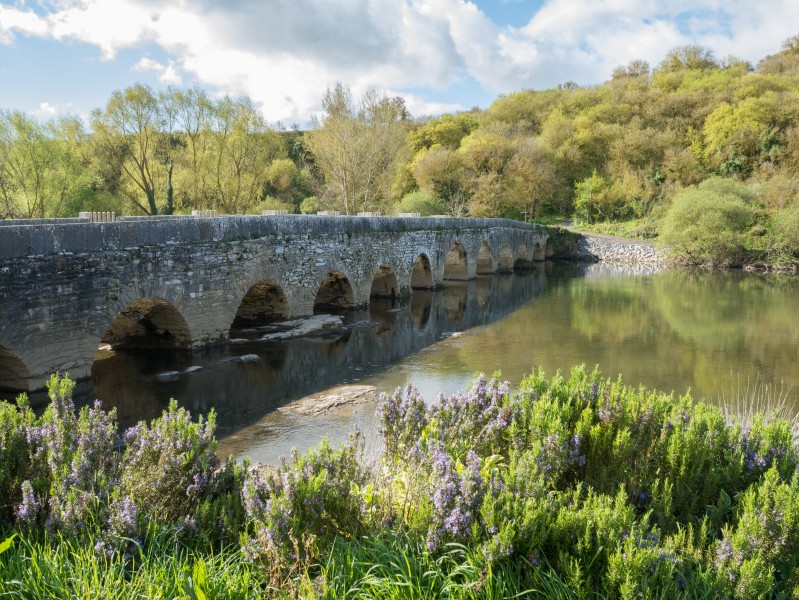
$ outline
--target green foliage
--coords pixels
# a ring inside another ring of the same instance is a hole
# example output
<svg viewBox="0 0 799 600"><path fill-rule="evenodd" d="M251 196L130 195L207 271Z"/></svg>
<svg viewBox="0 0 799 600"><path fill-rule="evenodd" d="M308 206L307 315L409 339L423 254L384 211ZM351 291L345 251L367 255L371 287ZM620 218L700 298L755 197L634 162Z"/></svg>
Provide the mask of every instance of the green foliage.
<svg viewBox="0 0 799 600"><path fill-rule="evenodd" d="M602 596L616 598L787 597L797 588L799 523L799 450L790 422L760 413L741 421L708 404L629 387L579 366L567 377L530 374L513 393L504 384L478 376L468 391L428 404L410 387L384 398L379 412L385 452L379 464L367 469L360 463L358 436L337 450L326 443L271 470L228 462L220 469L213 468L213 415L195 422L174 404L150 425L141 424L126 433L127 448L121 458L107 446L113 421L97 407L76 412L69 406L73 382L56 376L50 382L51 405L39 419L25 406L0 405L0 458L22 489L12 500L13 525L4 515L0 567L0 594L24 597L150 597L503 598L527 595L566 598Z"/></svg>
<svg viewBox="0 0 799 600"><path fill-rule="evenodd" d="M305 198L304 198L300 204L300 214L315 214L318 209L318 200L316 196L310 196Z"/></svg>
<svg viewBox="0 0 799 600"><path fill-rule="evenodd" d="M445 207L442 201L420 190L416 190L405 195L400 202L395 205L394 209L396 213L419 213L423 216L427 216L441 214L445 213Z"/></svg>
<svg viewBox="0 0 799 600"><path fill-rule="evenodd" d="M575 216L578 220L590 223L606 220L618 220L628 218L633 215L632 202L638 191L628 185L622 180L612 181L599 175L595 171L591 176L575 184L574 208Z"/></svg>
<svg viewBox="0 0 799 600"><path fill-rule="evenodd" d="M751 204L752 194L746 187L730 180L711 179L696 186L691 186L676 196L666 216L661 234L663 240L671 245L678 257L695 264L704 263L717 265L730 264L740 264L744 257L746 232L755 224L758 214Z"/></svg>
<svg viewBox="0 0 799 600"><path fill-rule="evenodd" d="M217 463L215 433L215 414L212 409L206 420L201 417L194 423L189 413L172 400L164 414L149 425L143 421L125 433L126 448L121 462L126 466L120 476L119 493L132 499L140 510L157 519L172 522L191 516L200 499L204 497Z"/></svg>
<svg viewBox="0 0 799 600"><path fill-rule="evenodd" d="M769 239L769 252L773 261L779 263L795 264L799 259L799 205L794 205L782 209L773 216L771 222L771 229Z"/></svg>

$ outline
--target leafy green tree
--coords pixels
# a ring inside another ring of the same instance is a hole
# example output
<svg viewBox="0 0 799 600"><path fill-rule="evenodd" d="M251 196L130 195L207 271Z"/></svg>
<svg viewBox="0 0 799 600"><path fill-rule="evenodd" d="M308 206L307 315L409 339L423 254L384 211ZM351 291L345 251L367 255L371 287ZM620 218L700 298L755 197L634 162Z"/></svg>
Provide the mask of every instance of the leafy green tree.
<svg viewBox="0 0 799 600"><path fill-rule="evenodd" d="M114 91L105 108L93 111L91 117L94 145L101 159L112 164L119 174L119 191L144 215L171 214L172 208L167 201L167 171L161 163L164 121L158 98L150 87L138 84L121 91Z"/></svg>
<svg viewBox="0 0 799 600"><path fill-rule="evenodd" d="M214 193L214 164L212 146L212 125L215 108L214 103L204 91L196 87L187 90L171 89L167 91L176 109L175 118L177 131L182 144L181 152L176 153L174 158L178 165L178 172L176 176L176 187L179 193L179 203L182 208L191 208L200 209L212 206Z"/></svg>
<svg viewBox="0 0 799 600"><path fill-rule="evenodd" d="M268 170L274 159L282 156L283 148L280 138L268 125L263 117L248 98L234 99L227 97L214 104L211 141L211 151L213 158L213 179L212 190L215 205L228 214L237 214L252 209L262 197L262 190L268 179Z"/></svg>
<svg viewBox="0 0 799 600"><path fill-rule="evenodd" d="M368 89L356 105L349 90L339 84L334 88L328 90L323 101L325 115L306 135L306 145L313 157L316 166L324 176L325 194L320 202L349 214L364 210L379 209L389 196L391 183L400 151L404 144L409 115L401 98L388 98L373 88Z"/></svg>
<svg viewBox="0 0 799 600"><path fill-rule="evenodd" d="M768 250L772 259L778 262L796 263L799 259L799 205L793 205L782 209L772 216L771 223L771 229L769 239Z"/></svg>
<svg viewBox="0 0 799 600"><path fill-rule="evenodd" d="M715 265L740 264L744 258L745 248L745 235L755 223L758 215L752 204L753 195L747 187L731 180L711 178L698 185L687 188L676 196L666 216L661 234L662 240L671 245L677 255L688 262L696 264L707 263Z"/></svg>
<svg viewBox="0 0 799 600"><path fill-rule="evenodd" d="M612 73L612 79L616 80L619 79L645 77L649 75L650 71L650 66L647 61L639 59L634 59L625 66L619 66L614 69Z"/></svg>
<svg viewBox="0 0 799 600"><path fill-rule="evenodd" d="M591 176L575 183L574 206L575 216L578 220L589 223L607 220L615 220L629 218L634 214L634 198L639 200L642 193L639 181L629 175L615 180L599 175L594 171Z"/></svg>
<svg viewBox="0 0 799 600"><path fill-rule="evenodd" d="M467 205L470 196L466 188L466 176L463 163L460 155L449 149L435 146L428 151L420 153L417 157L414 171L415 177L420 189L432 197L440 199L444 204L446 214L453 216L465 216Z"/></svg>
<svg viewBox="0 0 799 600"><path fill-rule="evenodd" d="M480 127L477 115L472 112L466 112L453 115L447 114L428 120L408 133L408 143L414 153L424 149L428 149L436 145L454 150L458 148L462 139Z"/></svg>
<svg viewBox="0 0 799 600"><path fill-rule="evenodd" d="M0 217L40 218L69 216L69 203L71 198L90 185L91 175L80 154L80 145L85 143L85 135L80 120L74 117L63 117L42 124L18 111L0 111L0 203Z"/></svg>
<svg viewBox="0 0 799 600"><path fill-rule="evenodd" d="M400 202L396 204L394 209L396 213L419 213L423 216L430 216L444 213L446 208L443 202L438 198L432 196L420 190L416 190L404 196Z"/></svg>
<svg viewBox="0 0 799 600"><path fill-rule="evenodd" d="M554 206L552 200L556 195L557 187L563 183L558 176L553 158L546 152L532 139L527 139L520 143L505 169L507 191L511 203L518 212L526 215L529 219L534 220L540 216L545 208L556 211L561 207Z"/></svg>
<svg viewBox="0 0 799 600"><path fill-rule="evenodd" d="M700 45L692 44L674 47L668 52L665 58L660 64L658 68L663 71L668 72L674 72L686 70L704 70L718 68L718 64L711 49Z"/></svg>

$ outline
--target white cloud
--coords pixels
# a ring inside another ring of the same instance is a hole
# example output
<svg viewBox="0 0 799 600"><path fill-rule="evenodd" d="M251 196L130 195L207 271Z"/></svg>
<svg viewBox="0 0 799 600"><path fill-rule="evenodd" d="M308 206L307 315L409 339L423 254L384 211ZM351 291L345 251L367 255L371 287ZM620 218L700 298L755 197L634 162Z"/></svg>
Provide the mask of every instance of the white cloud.
<svg viewBox="0 0 799 600"><path fill-rule="evenodd" d="M178 86L182 84L182 79L173 60L169 60L167 66L148 57L143 57L133 66L133 70L139 72L155 72L159 81L167 85L173 85Z"/></svg>
<svg viewBox="0 0 799 600"><path fill-rule="evenodd" d="M33 111L33 114L38 117L44 119L52 118L60 112L57 106L52 105L48 102L44 101L46 102L41 102L37 110Z"/></svg>
<svg viewBox="0 0 799 600"><path fill-rule="evenodd" d="M445 90L467 76L495 94L529 87L546 88L568 80L589 84L607 79L614 67L640 57L655 65L677 44L698 43L712 47L718 56L734 54L751 61L778 50L782 40L796 33L794 24L799 22L799 1L772 0L767 10L753 11L749 0L554 0L549 0L521 27L498 26L478 6L490 0L337 0L334 7L319 0L229 0L223 3L208 0L58 0L48 14L0 5L0 43L9 43L18 35L80 41L97 46L103 58L111 60L122 50L146 43L158 45L168 56L165 63L144 56L136 65L137 70L155 73L162 83L178 85L188 78L223 94L247 95L260 105L269 121L304 122L319 108L324 89L341 81L357 94L371 83L404 95L412 112L435 112L474 103L468 100L438 103L426 100L424 89Z"/></svg>
<svg viewBox="0 0 799 600"><path fill-rule="evenodd" d="M47 101L42 101L35 110L29 111L32 116L44 121L63 115L70 114L73 108L73 104L53 104Z"/></svg>

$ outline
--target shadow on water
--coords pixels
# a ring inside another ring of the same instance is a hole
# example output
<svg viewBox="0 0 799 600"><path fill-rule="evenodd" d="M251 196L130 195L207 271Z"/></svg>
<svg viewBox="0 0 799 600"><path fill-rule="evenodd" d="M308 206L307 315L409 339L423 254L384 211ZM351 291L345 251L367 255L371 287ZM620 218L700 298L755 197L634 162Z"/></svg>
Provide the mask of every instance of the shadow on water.
<svg viewBox="0 0 799 600"><path fill-rule="evenodd" d="M212 407L217 413L218 433L220 437L234 433L289 402L337 385L353 383L385 370L402 359L456 332L495 321L528 303L547 288L546 268L517 275L482 276L470 281L451 281L440 291L418 290L404 300L373 298L369 308L361 310L328 310L344 317L344 327L321 335L281 341L248 341L191 352L157 351L99 351L93 367L91 380L80 382L76 394L76 403L83 404L99 398L105 408L116 408L120 425L126 427L140 420L159 416L172 397L194 414L207 413Z"/></svg>

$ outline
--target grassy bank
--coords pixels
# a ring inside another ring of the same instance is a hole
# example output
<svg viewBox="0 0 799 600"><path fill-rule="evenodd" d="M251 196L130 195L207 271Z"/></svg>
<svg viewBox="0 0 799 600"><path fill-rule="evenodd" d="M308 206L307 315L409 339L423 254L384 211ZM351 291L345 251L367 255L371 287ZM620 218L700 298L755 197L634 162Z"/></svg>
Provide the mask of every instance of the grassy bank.
<svg viewBox="0 0 799 600"><path fill-rule="evenodd" d="M214 416L196 421L173 404L160 419L124 432L125 449L113 450L118 438L113 416L96 407L75 412L70 402L71 382L54 377L50 384L51 405L40 418L25 406L0 406L0 585L0 595L23 598L114 597L213 598L280 597L357 598L490 598L535 597L590 598L799 597L799 454L792 422L760 414L741 423L704 403L629 387L578 367L569 378L531 375L513 392L496 381L477 378L468 391L428 404L410 387L383 399L380 416L385 452L376 466L363 463L357 433L339 449L323 443L269 471L218 459L215 454Z"/></svg>

